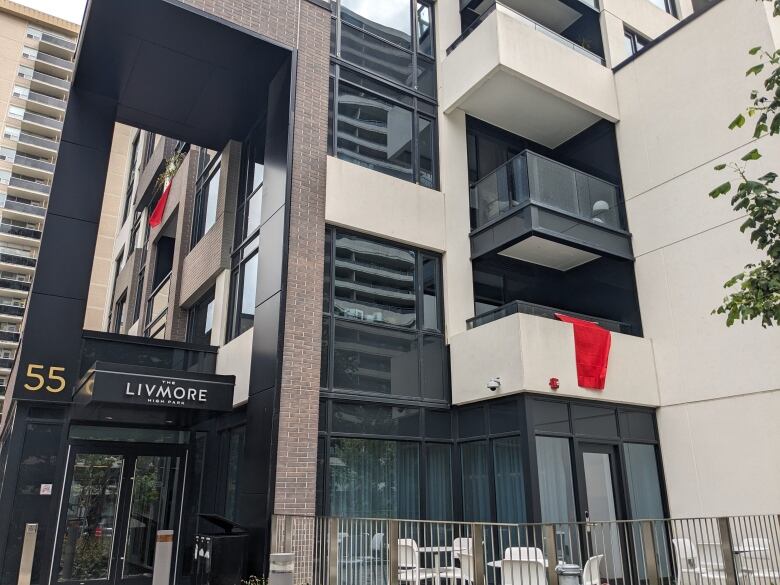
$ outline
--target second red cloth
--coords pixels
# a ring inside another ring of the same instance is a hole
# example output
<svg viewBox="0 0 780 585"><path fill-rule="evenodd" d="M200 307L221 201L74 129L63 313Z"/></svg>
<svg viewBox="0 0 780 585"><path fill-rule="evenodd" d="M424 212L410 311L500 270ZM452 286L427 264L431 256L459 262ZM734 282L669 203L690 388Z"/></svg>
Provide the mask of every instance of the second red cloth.
<svg viewBox="0 0 780 585"><path fill-rule="evenodd" d="M165 185L164 190L153 211L149 217L149 224L151 228L157 227L162 221L165 209L172 185L171 179L167 179Z"/></svg>
<svg viewBox="0 0 780 585"><path fill-rule="evenodd" d="M557 313L556 317L561 321L572 324L574 328L575 352L578 381L580 387L599 390L603 390L605 386L611 342L611 332L594 323Z"/></svg>

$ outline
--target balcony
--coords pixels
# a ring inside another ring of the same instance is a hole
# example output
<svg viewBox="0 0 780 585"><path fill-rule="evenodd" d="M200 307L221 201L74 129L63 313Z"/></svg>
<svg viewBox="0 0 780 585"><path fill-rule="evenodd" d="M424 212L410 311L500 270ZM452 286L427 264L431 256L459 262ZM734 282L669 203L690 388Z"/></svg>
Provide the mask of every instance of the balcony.
<svg viewBox="0 0 780 585"><path fill-rule="evenodd" d="M63 57L72 56L76 49L76 44L75 40L71 40L55 34L43 31L39 41L42 46L47 46L51 50L50 52L55 53Z"/></svg>
<svg viewBox="0 0 780 585"><path fill-rule="evenodd" d="M26 174L30 174L43 175L49 177L54 173L55 167L55 163L23 155L16 154L12 161L14 171L15 170L23 171Z"/></svg>
<svg viewBox="0 0 780 585"><path fill-rule="evenodd" d="M20 318L24 316L25 308L20 306L4 304L0 304L0 314L9 317L16 317Z"/></svg>
<svg viewBox="0 0 780 585"><path fill-rule="evenodd" d="M0 234L28 238L38 240L40 240L42 232L39 230L11 225L4 223L0 223Z"/></svg>
<svg viewBox="0 0 780 585"><path fill-rule="evenodd" d="M555 31L568 31L574 22L586 16L555 0L544 1L533 7L528 3L521 3L524 9L533 11L533 16L522 14L507 5L511 0L495 4L452 45L442 65L440 103L447 114L458 108L477 118L551 148L555 148L601 119L617 122L619 114L612 72L604 65L601 57ZM587 19L598 18L591 14Z"/></svg>
<svg viewBox="0 0 780 585"><path fill-rule="evenodd" d="M0 195L0 209L27 215L33 215L41 218L45 216L46 212L46 207L9 200Z"/></svg>
<svg viewBox="0 0 780 585"><path fill-rule="evenodd" d="M40 131L42 129L50 133L59 134L63 127L63 123L61 120L37 113L26 111L21 120L21 127L24 129L30 129L34 132Z"/></svg>
<svg viewBox="0 0 780 585"><path fill-rule="evenodd" d="M49 112L53 110L60 112L64 112L67 106L67 101L63 99L58 98L34 91L29 91L26 95L18 94L14 94L15 97L25 100L30 103L38 106L41 111Z"/></svg>
<svg viewBox="0 0 780 585"><path fill-rule="evenodd" d="M14 192L14 193L18 192L24 194L31 192L35 194L49 196L51 188L49 184L28 179L13 176L9 179L8 188L9 193Z"/></svg>
<svg viewBox="0 0 780 585"><path fill-rule="evenodd" d="M649 406L659 406L659 399L652 345L649 340L613 331L606 384L604 391L587 390L578 386L573 325L524 311L543 313L553 309L538 306L529 308L520 304L515 307L502 308L508 315L484 315L471 322L472 328L450 338L453 404L461 404L523 392L552 393L549 383L551 377L558 378L561 387L554 392L558 395ZM501 380L500 389L491 393L486 388L487 382L496 376ZM622 330L623 324L599 319L605 327Z"/></svg>
<svg viewBox="0 0 780 585"><path fill-rule="evenodd" d="M70 81L56 76L47 74L36 70L34 71L30 80L30 86L32 90L40 90L57 92L60 96L64 97L70 89Z"/></svg>
<svg viewBox="0 0 780 585"><path fill-rule="evenodd" d="M0 331L0 342L18 343L20 339L20 333L16 332L8 331Z"/></svg>
<svg viewBox="0 0 780 585"><path fill-rule="evenodd" d="M58 141L48 138L35 135L25 132L21 132L16 140L20 146L20 148L33 154L47 156L57 152L59 145Z"/></svg>
<svg viewBox="0 0 780 585"><path fill-rule="evenodd" d="M0 263L7 264L19 267L34 269L38 259L8 252L9 251L0 250Z"/></svg>
<svg viewBox="0 0 780 585"><path fill-rule="evenodd" d="M14 358L0 358L0 370L10 370L13 366L14 362Z"/></svg>
<svg viewBox="0 0 780 585"><path fill-rule="evenodd" d="M473 258L495 252L513 258L567 271L603 255L633 260L630 235L626 229L625 214L619 188L615 185L530 151L524 151L470 187L474 230L471 236Z"/></svg>
<svg viewBox="0 0 780 585"><path fill-rule="evenodd" d="M55 56L42 51L38 51L34 61L37 61L36 68L40 69L45 72L56 72L60 73L65 72L68 74L72 72L74 68L74 64L71 60Z"/></svg>

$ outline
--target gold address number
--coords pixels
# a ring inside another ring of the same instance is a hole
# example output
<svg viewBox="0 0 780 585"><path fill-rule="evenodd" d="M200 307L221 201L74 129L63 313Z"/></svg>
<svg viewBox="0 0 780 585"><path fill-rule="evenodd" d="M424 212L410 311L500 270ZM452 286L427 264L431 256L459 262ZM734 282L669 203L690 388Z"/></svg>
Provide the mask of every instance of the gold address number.
<svg viewBox="0 0 780 585"><path fill-rule="evenodd" d="M34 392L44 389L48 392L55 394L59 393L65 389L66 385L66 381L64 377L60 375L66 371L64 367L49 366L48 371L44 365L30 363L27 368L26 375L28 382L24 384L24 388L29 391Z"/></svg>

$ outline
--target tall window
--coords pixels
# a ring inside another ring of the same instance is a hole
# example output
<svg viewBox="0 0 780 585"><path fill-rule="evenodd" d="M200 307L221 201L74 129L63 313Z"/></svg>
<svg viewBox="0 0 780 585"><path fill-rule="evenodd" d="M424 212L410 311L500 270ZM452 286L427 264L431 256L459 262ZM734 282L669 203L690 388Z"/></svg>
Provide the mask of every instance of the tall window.
<svg viewBox="0 0 780 585"><path fill-rule="evenodd" d="M219 157L212 157L207 149L200 149L198 161L198 177L196 187L192 233L192 242L190 246L194 247L216 222L221 168Z"/></svg>
<svg viewBox="0 0 780 585"><path fill-rule="evenodd" d="M446 364L441 306L440 261L437 255L392 244L388 242L331 229L326 236L326 260L322 371L321 385L331 391L402 396L426 400L447 401Z"/></svg>
<svg viewBox="0 0 780 585"><path fill-rule="evenodd" d="M650 2L671 15L677 17L677 13L675 4L674 0L650 0Z"/></svg>
<svg viewBox="0 0 780 585"><path fill-rule="evenodd" d="M340 158L409 181L413 181L432 188L436 188L436 85L434 51L434 30L431 6L425 2L410 0L386 0L382 3L357 0L341 0L334 4L333 75L331 82L331 103L330 152Z"/></svg>
<svg viewBox="0 0 780 585"><path fill-rule="evenodd" d="M112 331L115 333L123 333L125 322L125 314L127 295L125 292L115 304L114 317L114 321L112 325Z"/></svg>
<svg viewBox="0 0 780 585"><path fill-rule="evenodd" d="M188 317L187 340L192 343L202 345L211 345L211 335L213 326L214 306L215 298L214 289L212 288L199 300L195 304L189 311Z"/></svg>
<svg viewBox="0 0 780 585"><path fill-rule="evenodd" d="M243 183L237 206L236 217L237 222L235 240L235 247L238 248L250 238L254 236L261 224L261 213L264 178L264 137L265 125L258 124L243 149L244 157L242 169Z"/></svg>
<svg viewBox="0 0 780 585"><path fill-rule="evenodd" d="M130 209L135 187L135 179L139 145L141 131L137 132L132 144L129 165L128 176L124 202L123 207L122 223L126 222Z"/></svg>
<svg viewBox="0 0 780 585"><path fill-rule="evenodd" d="M233 254L233 265L231 277L230 320L228 332L228 341L239 336L253 326L255 310L256 290L258 278L258 254L259 236L256 236L250 241Z"/></svg>
<svg viewBox="0 0 780 585"><path fill-rule="evenodd" d="M637 33L624 27L624 34L626 51L629 56L635 54L644 48L649 42L649 41Z"/></svg>

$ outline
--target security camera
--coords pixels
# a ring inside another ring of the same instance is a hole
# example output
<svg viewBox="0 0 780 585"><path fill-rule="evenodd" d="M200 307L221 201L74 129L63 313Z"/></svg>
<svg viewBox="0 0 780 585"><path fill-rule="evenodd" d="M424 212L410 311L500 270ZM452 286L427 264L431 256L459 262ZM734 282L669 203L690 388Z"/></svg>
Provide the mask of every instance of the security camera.
<svg viewBox="0 0 780 585"><path fill-rule="evenodd" d="M501 384L501 378L499 377L494 377L487 383L487 387L490 391L494 392L498 390L500 388Z"/></svg>

